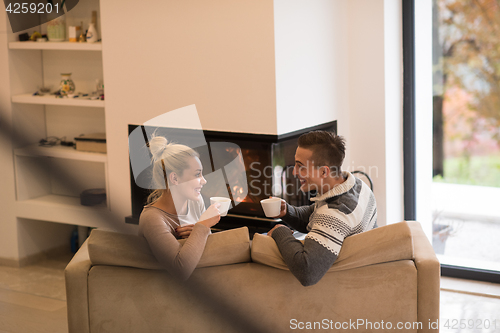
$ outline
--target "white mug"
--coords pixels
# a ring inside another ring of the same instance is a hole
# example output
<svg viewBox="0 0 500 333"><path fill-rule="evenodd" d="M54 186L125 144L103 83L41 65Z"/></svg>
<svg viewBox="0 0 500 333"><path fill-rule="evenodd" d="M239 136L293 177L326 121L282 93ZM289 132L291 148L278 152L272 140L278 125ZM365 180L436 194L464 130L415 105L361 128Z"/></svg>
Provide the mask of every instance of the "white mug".
<svg viewBox="0 0 500 333"><path fill-rule="evenodd" d="M260 201L261 204L263 208L264 212L267 217L276 217L280 214L281 208L281 200L280 198L272 197L273 198L264 199Z"/></svg>
<svg viewBox="0 0 500 333"><path fill-rule="evenodd" d="M228 211L230 207L231 201L229 198L221 197L211 197L210 200L211 205L217 202L218 203L220 203L219 211L221 216L226 216Z"/></svg>

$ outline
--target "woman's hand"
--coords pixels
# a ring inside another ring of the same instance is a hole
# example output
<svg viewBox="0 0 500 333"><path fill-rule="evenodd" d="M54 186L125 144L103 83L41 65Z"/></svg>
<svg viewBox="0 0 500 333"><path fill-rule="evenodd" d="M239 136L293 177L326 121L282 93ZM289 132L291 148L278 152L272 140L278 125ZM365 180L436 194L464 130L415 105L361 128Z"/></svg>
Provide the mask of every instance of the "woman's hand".
<svg viewBox="0 0 500 333"><path fill-rule="evenodd" d="M188 224L190 225L186 225L178 227L175 230L179 238L188 238L191 233L194 226L194 224Z"/></svg>
<svg viewBox="0 0 500 333"><path fill-rule="evenodd" d="M202 214L198 223L200 223L210 228L219 222L220 218L220 210L219 212L220 203L214 203Z"/></svg>

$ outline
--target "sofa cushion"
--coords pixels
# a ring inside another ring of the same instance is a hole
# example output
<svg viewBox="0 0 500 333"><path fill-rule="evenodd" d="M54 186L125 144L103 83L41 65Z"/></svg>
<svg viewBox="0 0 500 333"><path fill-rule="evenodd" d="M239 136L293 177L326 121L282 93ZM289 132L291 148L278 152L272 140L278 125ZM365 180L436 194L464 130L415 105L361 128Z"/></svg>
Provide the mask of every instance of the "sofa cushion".
<svg viewBox="0 0 500 333"><path fill-rule="evenodd" d="M124 266L147 269L165 269L156 259L151 251L147 242L144 238L134 235L94 229L88 239L88 248L90 260L93 265L101 265ZM250 253L250 244L248 228L244 227L233 229L220 232L209 235L204 251L197 267L205 267L247 262L251 262ZM178 241L182 244L186 241L184 239Z"/></svg>
<svg viewBox="0 0 500 333"><path fill-rule="evenodd" d="M328 271L336 271L356 268L369 265L399 260L413 259L413 255L412 234L407 222L400 222L370 230L365 232L347 237L344 241L341 250L337 259ZM288 269L278 248L273 238L260 234L255 234L252 242L251 253L252 261L277 268L287 270Z"/></svg>

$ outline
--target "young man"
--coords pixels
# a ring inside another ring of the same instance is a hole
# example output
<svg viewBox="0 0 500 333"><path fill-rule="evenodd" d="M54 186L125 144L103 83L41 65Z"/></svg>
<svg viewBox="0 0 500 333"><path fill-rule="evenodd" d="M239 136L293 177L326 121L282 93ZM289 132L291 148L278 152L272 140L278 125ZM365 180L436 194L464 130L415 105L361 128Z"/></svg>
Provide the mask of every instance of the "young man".
<svg viewBox="0 0 500 333"><path fill-rule="evenodd" d="M300 232L307 233L304 243L297 240L292 236L293 231L281 224L277 225L267 233L275 240L287 266L302 285L307 286L315 284L319 281L337 259L344 239L348 236L366 231L377 227L377 214L374 194L366 184L348 172L341 172L341 167L345 154L345 144L343 138L327 131L314 131L299 136L293 173L300 181L302 192L308 192L312 190L317 190L317 196L311 199L315 203L309 206L294 207L282 200L280 216L287 225Z"/></svg>

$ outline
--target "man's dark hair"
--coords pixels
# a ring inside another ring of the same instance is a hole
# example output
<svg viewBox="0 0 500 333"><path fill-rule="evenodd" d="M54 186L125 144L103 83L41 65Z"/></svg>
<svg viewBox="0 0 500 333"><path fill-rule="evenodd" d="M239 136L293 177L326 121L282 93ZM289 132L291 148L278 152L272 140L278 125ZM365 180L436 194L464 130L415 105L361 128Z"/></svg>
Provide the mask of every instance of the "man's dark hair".
<svg viewBox="0 0 500 333"><path fill-rule="evenodd" d="M319 131L312 131L304 134L299 137L298 142L299 147L311 150L313 152L312 159L314 162L315 166L328 166L338 177L341 170L341 166L345 156L345 139L341 136L339 136L332 132L317 130Z"/></svg>

